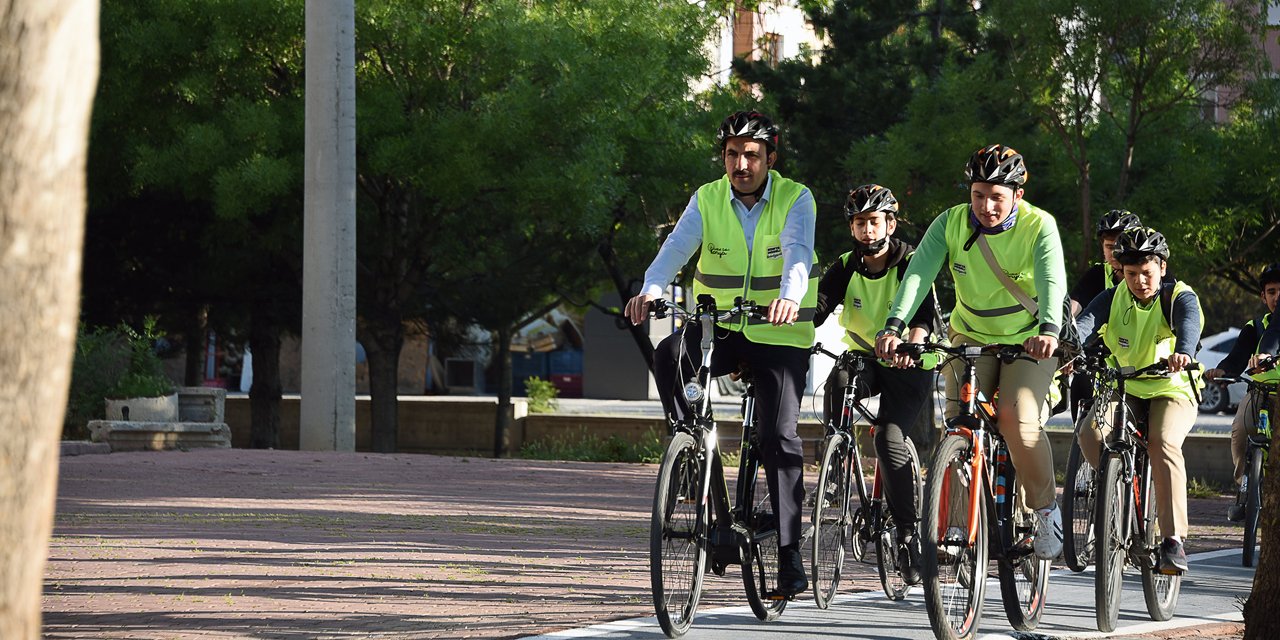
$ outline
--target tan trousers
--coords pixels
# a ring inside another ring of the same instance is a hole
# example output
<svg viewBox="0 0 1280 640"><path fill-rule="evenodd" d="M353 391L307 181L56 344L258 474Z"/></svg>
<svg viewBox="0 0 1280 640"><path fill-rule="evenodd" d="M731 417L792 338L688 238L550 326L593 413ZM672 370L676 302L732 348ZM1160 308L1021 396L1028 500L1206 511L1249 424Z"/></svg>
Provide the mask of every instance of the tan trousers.
<svg viewBox="0 0 1280 640"><path fill-rule="evenodd" d="M1007 445L1027 505L1037 509L1050 507L1055 504L1055 481L1052 454L1049 442L1042 428L1049 415L1046 399L1057 365L1055 358L1034 362L1018 360L1006 365L993 355L983 355L976 364L979 387L985 397L991 398L998 387L997 426ZM942 369L946 387L946 418L959 415L959 385L964 369L963 361L956 359ZM953 345L977 345L981 343L952 329L949 334Z"/></svg>
<svg viewBox="0 0 1280 640"><path fill-rule="evenodd" d="M1256 432L1258 413L1260 409L1261 394L1250 390L1238 407L1232 423L1231 440L1231 452L1234 465L1234 480L1238 484L1241 480L1245 472L1244 466L1247 449L1248 438ZM1280 396L1271 393L1269 407L1270 419L1274 428L1274 422L1280 415Z"/></svg>
<svg viewBox="0 0 1280 640"><path fill-rule="evenodd" d="M1198 411L1197 404L1192 399L1159 397L1147 400L1126 396L1133 421L1147 423L1148 450L1151 466L1161 537L1186 536L1189 530L1187 511L1187 480L1182 445L1188 433L1194 425ZM1089 426L1078 429L1078 438L1082 453L1094 468L1098 467L1102 441L1110 432L1110 416L1114 414L1116 403L1112 397L1107 404L1107 418L1101 426L1094 420L1089 420Z"/></svg>

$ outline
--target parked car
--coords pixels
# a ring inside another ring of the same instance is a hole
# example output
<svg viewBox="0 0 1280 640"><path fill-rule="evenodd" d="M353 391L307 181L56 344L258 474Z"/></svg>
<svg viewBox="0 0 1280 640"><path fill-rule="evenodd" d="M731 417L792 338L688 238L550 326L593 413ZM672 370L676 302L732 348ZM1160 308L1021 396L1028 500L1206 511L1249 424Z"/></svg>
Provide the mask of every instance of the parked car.
<svg viewBox="0 0 1280 640"><path fill-rule="evenodd" d="M1239 405L1247 390L1245 383L1233 383L1226 386L1208 381L1202 392L1202 398L1198 409L1204 413L1214 413L1232 411ZM1240 332L1239 328L1230 328L1222 332L1202 338L1202 348L1197 358L1205 370L1215 368L1233 347Z"/></svg>

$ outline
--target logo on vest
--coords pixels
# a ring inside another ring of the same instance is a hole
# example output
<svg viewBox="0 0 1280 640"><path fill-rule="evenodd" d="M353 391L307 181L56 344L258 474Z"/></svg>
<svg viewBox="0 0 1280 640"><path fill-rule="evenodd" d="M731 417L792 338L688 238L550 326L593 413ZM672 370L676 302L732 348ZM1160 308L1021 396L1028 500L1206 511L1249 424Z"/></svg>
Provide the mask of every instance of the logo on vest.
<svg viewBox="0 0 1280 640"><path fill-rule="evenodd" d="M771 246L767 248L766 257L768 259L778 259L782 257L782 251L781 247L777 246Z"/></svg>
<svg viewBox="0 0 1280 640"><path fill-rule="evenodd" d="M708 251L712 254L719 257L724 257L730 252L730 248L716 245L713 243L708 243Z"/></svg>
<svg viewBox="0 0 1280 640"><path fill-rule="evenodd" d="M862 309L863 304L860 298L855 297L852 302L854 308L858 309Z"/></svg>
<svg viewBox="0 0 1280 640"><path fill-rule="evenodd" d="M967 274L967 268L965 264L959 263L953 263L952 267L955 272L959 275L963 275Z"/></svg>
<svg viewBox="0 0 1280 640"><path fill-rule="evenodd" d="M1121 348L1129 348L1129 343L1128 339L1123 337L1118 337L1118 343Z"/></svg>

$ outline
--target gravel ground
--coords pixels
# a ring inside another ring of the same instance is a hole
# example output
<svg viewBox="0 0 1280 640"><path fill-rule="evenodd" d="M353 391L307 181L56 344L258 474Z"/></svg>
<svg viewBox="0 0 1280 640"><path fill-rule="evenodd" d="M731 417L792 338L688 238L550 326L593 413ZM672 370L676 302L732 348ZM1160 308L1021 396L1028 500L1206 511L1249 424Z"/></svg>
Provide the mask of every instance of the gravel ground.
<svg viewBox="0 0 1280 640"><path fill-rule="evenodd" d="M46 575L44 617L46 638L280 638L513 638L606 621L650 615L647 533L655 465L499 460L421 455L239 450L200 450L188 452L147 452L67 457L61 463L58 508ZM1193 535L1188 553L1239 546L1242 531L1222 518L1228 498L1190 500ZM742 605L741 581L732 569L724 578L708 577L702 607ZM1240 625L1219 625L1160 636L1168 638L1239 638ZM854 567L847 591L880 589L872 564Z"/></svg>

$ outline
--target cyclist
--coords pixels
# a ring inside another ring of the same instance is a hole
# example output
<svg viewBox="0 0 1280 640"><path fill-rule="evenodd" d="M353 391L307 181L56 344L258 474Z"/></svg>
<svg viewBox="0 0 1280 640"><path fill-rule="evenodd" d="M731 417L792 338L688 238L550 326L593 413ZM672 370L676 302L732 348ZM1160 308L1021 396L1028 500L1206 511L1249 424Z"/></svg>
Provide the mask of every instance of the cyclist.
<svg viewBox="0 0 1280 640"><path fill-rule="evenodd" d="M1264 332L1273 325L1277 303L1280 299L1280 262L1267 267L1259 274L1260 296L1267 312L1248 321L1241 330L1229 354L1220 362L1218 367L1205 372L1205 377L1210 380L1223 376L1237 376L1248 366L1256 365L1256 357L1262 352L1260 348ZM1232 445L1231 450L1234 466L1234 481L1239 484L1244 474L1245 457L1249 436L1255 433L1259 407L1262 399L1256 391L1250 390L1248 398L1238 406L1232 425ZM1252 377L1262 382L1280 382L1280 370L1272 369ZM1243 520L1244 512L1240 504L1232 504L1228 509L1228 520L1235 522ZM1272 393L1270 410L1272 415L1280 416L1280 397Z"/></svg>
<svg viewBox="0 0 1280 640"><path fill-rule="evenodd" d="M1145 418L1161 541L1158 570L1164 573L1187 571L1183 541L1188 531L1186 476L1182 444L1194 423L1198 412L1197 389L1204 384L1189 369L1203 329L1203 317L1196 293L1184 282L1162 283L1170 253L1165 237L1154 229L1138 227L1124 230L1117 240L1113 254L1122 265L1126 288L1114 288L1097 296L1077 320L1078 329L1088 345L1099 336L1118 366L1142 368L1167 358L1171 375L1166 378L1133 379L1126 384L1126 398L1136 422ZM1082 453L1094 468L1098 467L1102 442L1111 426L1096 423L1077 432Z"/></svg>
<svg viewBox="0 0 1280 640"><path fill-rule="evenodd" d="M846 330L845 341L851 350L874 355L875 333L882 327L914 248L894 237L899 205L890 189L870 183L849 191L844 210L855 246L828 266L819 284L815 325L821 325L837 305L844 304L838 322ZM929 405L933 382L932 372L917 368L901 369L886 365L863 371L856 393L861 397L881 395L874 444L884 475L885 493L898 535L897 552L905 583L919 583L920 548L916 532L919 515L915 501L917 477L912 469L905 436L914 435L917 444L930 434L909 434ZM941 323L932 291L929 292L910 322L909 340L920 344ZM848 383L849 372L834 367L825 384L824 421L839 420L843 387ZM899 356L901 362L909 365L909 357Z"/></svg>
<svg viewBox="0 0 1280 640"><path fill-rule="evenodd" d="M1078 314L1100 293L1114 287L1123 280L1121 265L1114 259L1113 250L1115 242L1121 231L1134 226L1141 226L1141 221L1137 215L1122 209L1113 209L1100 218L1097 227L1097 236L1100 243L1103 260L1092 265L1077 282L1069 294L1074 314Z"/></svg>
<svg viewBox="0 0 1280 640"><path fill-rule="evenodd" d="M1038 558L1055 559L1062 551L1061 517L1055 497L1054 471L1050 445L1042 429L1049 410L1046 400L1056 371L1056 360L1051 359L1057 347L1066 282L1061 243L1054 217L1023 199L1027 171L1023 156L1011 148L997 143L973 152L964 172L970 185L970 203L953 206L935 219L925 234L908 269L877 342L877 353L883 358L893 357L908 318L923 300L944 261L948 261L955 284L957 304L950 318L949 336L954 344L993 344L1022 345L1034 361L1018 360L1004 365L992 354L978 361L979 380L988 398L999 388L998 427L1008 445L1011 458L1025 489L1026 504L1033 507L1037 525L1031 543ZM953 361L945 371L948 419L959 414L958 362Z"/></svg>
<svg viewBox="0 0 1280 640"><path fill-rule="evenodd" d="M646 272L643 291L628 301L624 313L636 325L645 319L650 300L656 299L694 252L699 252L693 293L714 295L718 308L729 309L737 296L768 305L766 320L744 319L714 326L716 344L711 375L729 374L745 363L752 372L757 393L760 445L772 506L779 519L779 596L790 596L807 590L808 582L800 550L804 453L796 427L814 339L813 316L818 288L810 280L816 257L814 250L815 202L808 188L771 170L777 159L778 129L765 114L742 110L724 119L717 134L726 175L698 189ZM654 375L666 414L676 421L690 412L680 389L693 375L695 364L689 354L699 352L700 331L690 328L682 345L675 334L660 342L654 353Z"/></svg>

